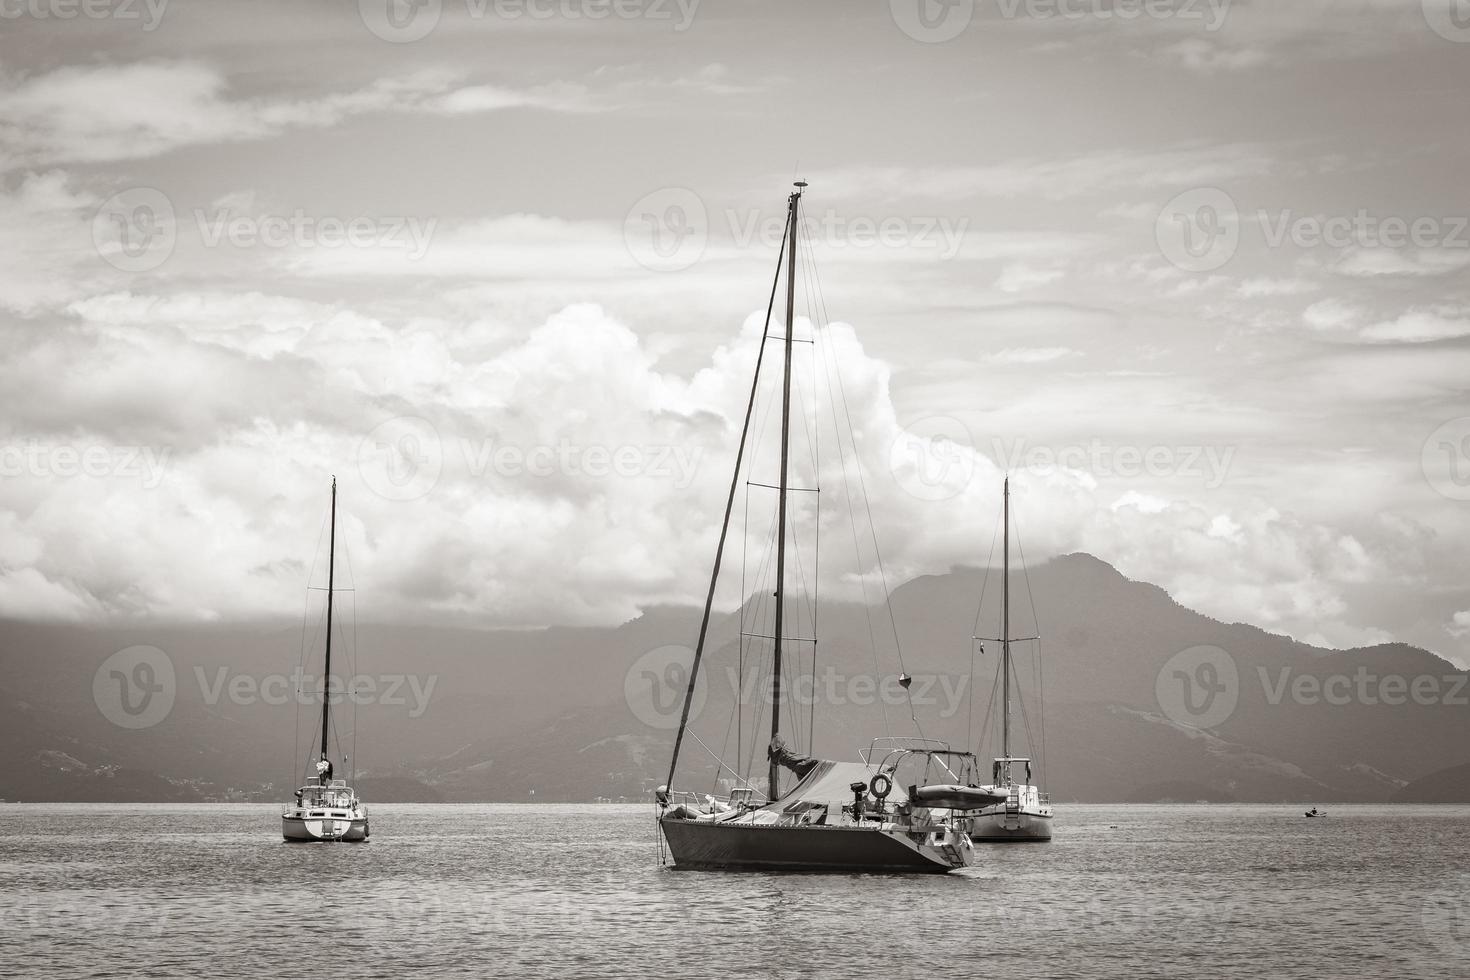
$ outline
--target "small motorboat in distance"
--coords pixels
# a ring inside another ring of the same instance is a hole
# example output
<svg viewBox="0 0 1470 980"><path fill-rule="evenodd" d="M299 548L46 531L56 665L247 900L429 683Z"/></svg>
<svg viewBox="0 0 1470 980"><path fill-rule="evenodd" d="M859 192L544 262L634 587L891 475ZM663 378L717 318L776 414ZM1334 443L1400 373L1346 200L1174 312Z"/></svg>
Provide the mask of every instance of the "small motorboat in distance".
<svg viewBox="0 0 1470 980"><path fill-rule="evenodd" d="M1327 813L1314 807L1310 810L1304 813L1304 817L1311 818L1326 817Z"/></svg>

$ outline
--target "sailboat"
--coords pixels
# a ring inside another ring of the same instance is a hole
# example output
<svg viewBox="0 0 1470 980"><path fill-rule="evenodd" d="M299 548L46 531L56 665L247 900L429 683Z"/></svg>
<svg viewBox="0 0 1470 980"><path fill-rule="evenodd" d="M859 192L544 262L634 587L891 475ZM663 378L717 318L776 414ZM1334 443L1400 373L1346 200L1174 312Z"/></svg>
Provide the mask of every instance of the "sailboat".
<svg viewBox="0 0 1470 980"><path fill-rule="evenodd" d="M322 701L319 754L302 786L295 791L293 802L285 806L282 813L282 833L287 842L338 841L359 842L368 840L370 832L367 808L345 780L335 778L335 770L329 754L329 741L331 730L331 702L329 682L331 676L333 624L333 601L335 590L335 534L337 486L335 476L332 481L330 520L325 653L322 677Z"/></svg>
<svg viewBox="0 0 1470 980"><path fill-rule="evenodd" d="M1053 811L1048 795L1032 784L1033 764L1031 758L1017 757L1012 752L1012 717L1013 669L1011 646L1018 640L1011 635L1010 602L1010 489L1008 477L1004 484L1001 637L989 640L1001 643L1000 694L1002 704L1000 756L993 760L992 773L993 783L985 788L1004 797L1001 801L970 816L967 822L969 835L976 842L1030 842L1051 840ZM1024 782L1015 779L1017 765L1024 767ZM1021 638L1032 641L1037 637Z"/></svg>
<svg viewBox="0 0 1470 980"><path fill-rule="evenodd" d="M656 790L657 820L675 869L849 872L949 872L972 864L974 849L962 823L965 811L1000 799L975 788L977 765L974 753L953 750L941 741L887 737L873 740L853 761L836 761L802 756L788 747L782 734L784 647L797 642L785 620L792 413L792 363L795 327L795 287L800 208L806 181L798 181L788 199L787 224L777 268L778 284L784 258L786 282L781 409L779 484L776 489L774 626L770 669L771 717L767 778L763 789L749 782L733 787L725 799L673 789L709 631L710 620L755 406L765 345L773 338L769 327L777 291L774 284L730 489L666 784ZM931 771L948 778L941 787L926 783ZM783 770L795 775L794 785L780 789ZM971 794L962 799L945 794L959 788Z"/></svg>

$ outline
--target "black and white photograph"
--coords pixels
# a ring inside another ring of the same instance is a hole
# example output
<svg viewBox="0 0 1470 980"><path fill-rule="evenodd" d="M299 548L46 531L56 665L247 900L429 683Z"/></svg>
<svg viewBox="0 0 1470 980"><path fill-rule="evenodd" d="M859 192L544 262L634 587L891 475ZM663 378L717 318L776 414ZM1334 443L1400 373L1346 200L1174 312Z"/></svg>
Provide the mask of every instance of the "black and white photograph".
<svg viewBox="0 0 1470 980"><path fill-rule="evenodd" d="M20 978L927 978L1447 980L1470 972L1470 0L0 0L0 976Z"/></svg>

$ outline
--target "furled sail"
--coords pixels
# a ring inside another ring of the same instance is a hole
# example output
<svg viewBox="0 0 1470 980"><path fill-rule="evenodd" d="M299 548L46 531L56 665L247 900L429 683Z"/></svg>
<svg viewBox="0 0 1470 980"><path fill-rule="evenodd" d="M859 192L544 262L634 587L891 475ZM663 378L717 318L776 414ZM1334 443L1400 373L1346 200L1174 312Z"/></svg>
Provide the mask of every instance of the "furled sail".
<svg viewBox="0 0 1470 980"><path fill-rule="evenodd" d="M802 756L792 751L780 736L775 736L768 748L768 759L774 763L784 767L793 773L799 778L803 778L822 761L808 756Z"/></svg>

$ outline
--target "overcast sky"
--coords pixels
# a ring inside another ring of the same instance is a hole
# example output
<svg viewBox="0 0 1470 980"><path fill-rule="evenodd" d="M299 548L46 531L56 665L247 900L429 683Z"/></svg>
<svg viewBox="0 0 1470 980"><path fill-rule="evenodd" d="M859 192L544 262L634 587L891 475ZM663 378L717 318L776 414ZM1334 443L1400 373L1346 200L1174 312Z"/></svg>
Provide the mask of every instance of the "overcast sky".
<svg viewBox="0 0 1470 980"><path fill-rule="evenodd" d="M342 529L361 609L378 618L505 625L621 622L651 604L700 600L793 176L810 180L805 209L828 316L821 354L839 365L890 580L986 559L1003 469L1015 473L1028 560L1085 549L1207 613L1339 647L1397 638L1470 660L1470 202L1466 187L1470 22L1444 0L1095 3L1091 0L742 0L450 0L398 1L6 0L0 13L0 346L0 614L34 619L236 619L293 615L318 541L331 474L341 481Z"/></svg>

